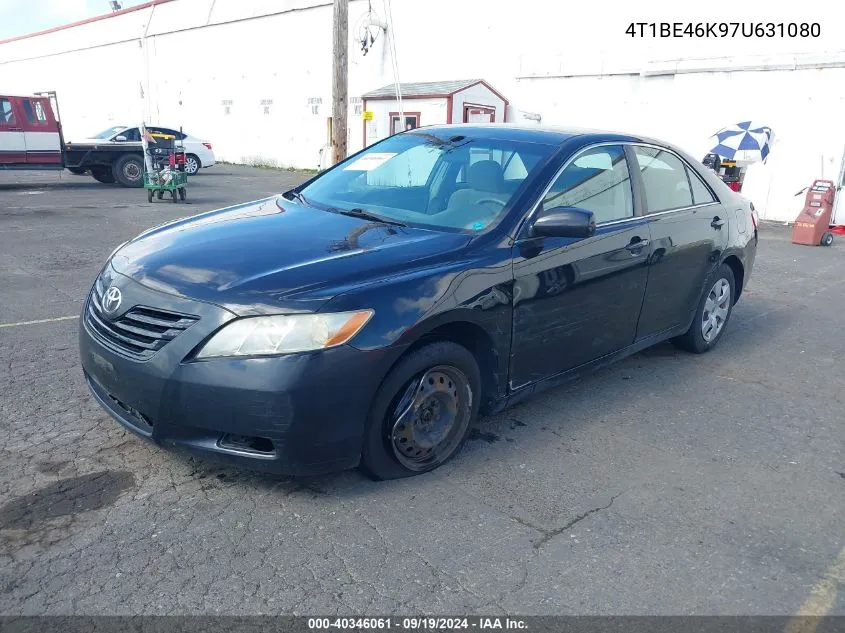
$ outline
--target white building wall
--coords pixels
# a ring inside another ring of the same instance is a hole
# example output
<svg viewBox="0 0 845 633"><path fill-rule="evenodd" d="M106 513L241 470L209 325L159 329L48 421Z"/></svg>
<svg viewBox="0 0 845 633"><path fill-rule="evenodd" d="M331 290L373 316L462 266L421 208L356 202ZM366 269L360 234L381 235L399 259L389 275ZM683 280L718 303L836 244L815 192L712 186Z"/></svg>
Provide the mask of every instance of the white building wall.
<svg viewBox="0 0 845 633"><path fill-rule="evenodd" d="M793 219L801 201L791 195L817 176L837 177L844 147L845 46L842 42L845 4L819 0L774 4L761 0L746 0L721 13L710 3L682 3L666 0L636 3L619 0L577 7L547 0L460 0L392 0L393 23L365 57L351 40L349 54L350 96L357 96L395 80L388 44L395 41L401 82L483 78L508 98L513 110L540 114L543 123L610 128L645 133L677 143L698 157L704 153L709 135L722 126L752 117L773 127L779 139L767 165L750 171L744 192L753 197L764 218ZM177 0L68 29L0 44L0 90L14 94L57 89L67 137L78 138L116 123L136 121L145 115L150 122L179 126L211 140L221 160L263 162L284 166L317 167L325 143L331 93L331 0ZM631 22L820 22L819 38L633 38L624 32ZM352 152L363 144L362 118L350 106L349 147ZM368 8L367 0L350 0L350 41ZM386 20L383 0L371 1L380 19Z"/></svg>

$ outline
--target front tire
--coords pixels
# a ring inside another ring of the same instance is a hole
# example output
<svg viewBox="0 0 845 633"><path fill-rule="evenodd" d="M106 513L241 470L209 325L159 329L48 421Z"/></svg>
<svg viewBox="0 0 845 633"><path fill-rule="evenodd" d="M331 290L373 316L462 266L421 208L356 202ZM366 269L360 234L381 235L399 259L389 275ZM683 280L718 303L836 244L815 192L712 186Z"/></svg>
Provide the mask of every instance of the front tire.
<svg viewBox="0 0 845 633"><path fill-rule="evenodd" d="M695 353L704 353L715 347L725 330L731 315L736 293L735 279L733 271L728 265L722 264L716 271L709 276L705 286L706 290L698 305L692 324L686 333L672 340L675 345L682 349Z"/></svg>
<svg viewBox="0 0 845 633"><path fill-rule="evenodd" d="M121 157L116 161L113 167L113 174L115 179L122 185L126 187L141 187L143 184L143 175L144 165L142 157L138 155L129 154Z"/></svg>
<svg viewBox="0 0 845 633"><path fill-rule="evenodd" d="M187 154L185 161L185 169L186 173L190 176L196 175L202 167L202 164L198 156L191 154Z"/></svg>
<svg viewBox="0 0 845 633"><path fill-rule="evenodd" d="M451 342L437 342L422 347L401 360L391 371L379 389L368 418L360 467L365 474L376 480L402 478L434 470L459 453L477 416L481 395L481 379L479 367L473 355L466 348Z"/></svg>

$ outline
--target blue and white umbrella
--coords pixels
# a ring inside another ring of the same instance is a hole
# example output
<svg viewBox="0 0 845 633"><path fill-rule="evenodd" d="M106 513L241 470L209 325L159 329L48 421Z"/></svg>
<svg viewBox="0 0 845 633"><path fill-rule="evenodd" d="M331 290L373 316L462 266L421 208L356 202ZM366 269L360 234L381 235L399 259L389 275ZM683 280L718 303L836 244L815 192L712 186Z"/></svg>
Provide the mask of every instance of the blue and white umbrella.
<svg viewBox="0 0 845 633"><path fill-rule="evenodd" d="M770 151L770 146L774 136L772 129L768 126L758 125L751 121L745 121L724 128L712 136L716 143L711 152L719 155L720 157L746 163L764 162Z"/></svg>

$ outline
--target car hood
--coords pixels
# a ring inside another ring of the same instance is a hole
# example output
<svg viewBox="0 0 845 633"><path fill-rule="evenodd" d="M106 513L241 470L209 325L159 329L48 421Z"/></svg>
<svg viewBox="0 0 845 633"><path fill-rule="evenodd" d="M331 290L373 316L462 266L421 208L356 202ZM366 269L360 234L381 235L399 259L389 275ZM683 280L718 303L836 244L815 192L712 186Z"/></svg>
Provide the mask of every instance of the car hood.
<svg viewBox="0 0 845 633"><path fill-rule="evenodd" d="M316 209L273 197L175 221L149 230L118 249L110 263L116 271L150 288L220 305L238 314L260 314L289 310L313 311L338 294L356 285L371 283L421 267L435 265L471 241L468 235L389 225Z"/></svg>

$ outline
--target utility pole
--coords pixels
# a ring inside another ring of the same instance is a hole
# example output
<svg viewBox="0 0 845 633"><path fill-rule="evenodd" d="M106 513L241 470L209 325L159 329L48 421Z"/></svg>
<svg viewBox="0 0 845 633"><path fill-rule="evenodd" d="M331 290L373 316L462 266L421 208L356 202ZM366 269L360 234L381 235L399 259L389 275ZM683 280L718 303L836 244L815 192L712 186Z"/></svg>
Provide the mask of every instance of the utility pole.
<svg viewBox="0 0 845 633"><path fill-rule="evenodd" d="M333 70L332 93L332 151L333 165L346 158L347 154L348 64L348 0L334 0L333 15Z"/></svg>

